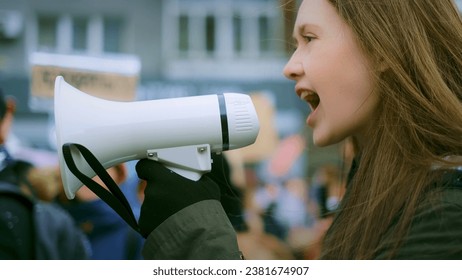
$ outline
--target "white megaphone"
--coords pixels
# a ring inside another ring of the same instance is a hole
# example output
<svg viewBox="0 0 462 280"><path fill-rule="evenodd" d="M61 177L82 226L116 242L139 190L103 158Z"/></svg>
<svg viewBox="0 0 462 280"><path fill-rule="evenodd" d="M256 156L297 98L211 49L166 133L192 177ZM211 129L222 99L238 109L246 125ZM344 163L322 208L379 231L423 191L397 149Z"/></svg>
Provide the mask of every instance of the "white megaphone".
<svg viewBox="0 0 462 280"><path fill-rule="evenodd" d="M211 153L240 148L254 143L259 131L259 123L253 103L247 94L231 93L142 101L128 102L109 101L89 95L69 85L62 77L58 76L55 81L54 100L54 110L60 168L65 193L68 199L73 199L77 190L84 185L69 169L63 157L62 147L67 143L80 144L92 152L105 169L124 162L146 158L158 161L179 174L192 180L197 180L205 173L211 171ZM78 150L71 149L75 164L90 179L96 175L91 166L87 163Z"/></svg>

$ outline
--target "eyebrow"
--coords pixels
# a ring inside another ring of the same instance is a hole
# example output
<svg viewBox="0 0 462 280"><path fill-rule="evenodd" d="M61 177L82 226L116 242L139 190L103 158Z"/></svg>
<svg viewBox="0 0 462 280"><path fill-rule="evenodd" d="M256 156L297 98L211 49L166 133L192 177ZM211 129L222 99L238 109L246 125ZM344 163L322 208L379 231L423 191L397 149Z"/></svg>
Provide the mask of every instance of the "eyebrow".
<svg viewBox="0 0 462 280"><path fill-rule="evenodd" d="M310 23L306 23L299 25L296 30L298 32L294 34L293 35L294 39L295 38L297 34L303 34L305 30L306 29L308 28L318 30L320 29L319 25L314 24Z"/></svg>

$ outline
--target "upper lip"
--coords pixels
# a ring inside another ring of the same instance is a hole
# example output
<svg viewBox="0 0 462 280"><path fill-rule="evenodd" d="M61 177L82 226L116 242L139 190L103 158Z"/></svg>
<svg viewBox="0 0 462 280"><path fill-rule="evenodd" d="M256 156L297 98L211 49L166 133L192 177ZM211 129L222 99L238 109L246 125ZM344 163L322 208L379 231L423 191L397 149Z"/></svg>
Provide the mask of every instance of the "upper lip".
<svg viewBox="0 0 462 280"><path fill-rule="evenodd" d="M296 93L299 97L300 98L304 100L308 97L310 96L317 95L316 92L307 88L300 87L296 87L295 89Z"/></svg>
<svg viewBox="0 0 462 280"><path fill-rule="evenodd" d="M295 90L300 99L304 100L305 102L309 103L312 109L315 109L319 103L319 97L317 93L313 90L299 86L295 88Z"/></svg>

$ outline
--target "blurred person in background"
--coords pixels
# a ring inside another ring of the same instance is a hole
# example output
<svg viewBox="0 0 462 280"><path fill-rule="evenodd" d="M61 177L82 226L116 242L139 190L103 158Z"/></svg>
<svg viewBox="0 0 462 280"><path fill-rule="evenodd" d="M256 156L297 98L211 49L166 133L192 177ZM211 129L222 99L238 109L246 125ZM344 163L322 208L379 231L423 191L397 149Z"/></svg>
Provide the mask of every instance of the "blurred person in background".
<svg viewBox="0 0 462 280"><path fill-rule="evenodd" d="M222 196L221 200L222 204L237 234L237 239L239 247L246 259L253 260L291 260L295 259L290 247L279 236L268 231L264 223L264 218L259 215L255 215L254 208L248 203L252 203L248 196L252 196L253 192L249 191L247 180L245 177L244 166L237 153L235 152L222 152L223 158L215 156L213 158L214 164L213 169L215 181L219 181L220 174L219 171L223 170L225 181L221 184L226 184L230 187L229 197L224 199Z"/></svg>
<svg viewBox="0 0 462 280"><path fill-rule="evenodd" d="M75 220L78 225L88 237L91 247L91 252L90 259L99 260L128 260L141 259L142 237L133 229L107 204L86 186L83 186L77 191L74 200L69 200L65 197L64 192L60 192L60 203L71 215ZM122 163L107 169L108 173L121 188L129 188L134 192L137 185L123 185L127 181L128 173L126 164ZM99 177L92 179L103 186L103 183Z"/></svg>
<svg viewBox="0 0 462 280"><path fill-rule="evenodd" d="M282 240L286 240L291 231L298 228L306 227L310 224L312 219L307 207L307 184L305 179L295 177L282 180L273 180L264 184L257 189L254 195L254 202L262 217L266 231L273 234Z"/></svg>
<svg viewBox="0 0 462 280"><path fill-rule="evenodd" d="M341 168L333 164L324 164L317 168L314 174L309 193L307 205L315 218L314 222L310 227L292 233L290 237L292 243L297 242L297 248L300 252L302 259L315 259L319 258L322 246L323 239L327 230L330 226L337 211L345 191L344 178L342 175Z"/></svg>
<svg viewBox="0 0 462 280"><path fill-rule="evenodd" d="M338 207L344 192L344 187L342 181L341 172L338 167L332 164L327 164L321 166L316 170L311 189L311 194L312 198L309 200L313 201L316 206L316 215L318 219L322 219L332 217Z"/></svg>
<svg viewBox="0 0 462 280"><path fill-rule="evenodd" d="M306 204L309 212L314 219L312 223L307 227L297 229L292 231L288 237L288 242L300 259L318 259L320 254L324 237L333 220L335 213L338 209L345 192L345 186L348 171L355 155L354 146L350 138L343 140L339 148L339 157L341 160L338 164L328 163L323 164L317 167L310 181Z"/></svg>
<svg viewBox="0 0 462 280"><path fill-rule="evenodd" d="M36 177L46 178L50 173L39 175L43 170L35 167L29 162L12 158L5 146L14 118L15 106L15 100L5 97L0 89L0 237L0 259L20 260L43 259L86 259L89 253L87 240L81 231L76 226L71 216L57 205L44 200L50 198L56 190L54 182L45 180L45 184L36 184Z"/></svg>

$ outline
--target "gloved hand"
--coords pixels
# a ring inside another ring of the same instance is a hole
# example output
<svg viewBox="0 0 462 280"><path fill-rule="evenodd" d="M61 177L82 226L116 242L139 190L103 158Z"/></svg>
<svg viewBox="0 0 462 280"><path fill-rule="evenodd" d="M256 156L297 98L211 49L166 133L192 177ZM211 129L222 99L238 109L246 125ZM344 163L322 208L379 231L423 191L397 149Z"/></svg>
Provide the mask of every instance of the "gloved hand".
<svg viewBox="0 0 462 280"><path fill-rule="evenodd" d="M139 225L141 233L145 238L158 226L169 217L184 208L197 202L211 199L220 200L220 188L211 178L204 176L198 181L190 180L168 169L161 164L155 161L147 159L142 159L136 165L136 170L137 174L140 179L146 180L147 184L144 192L145 196L141 209L139 221Z"/></svg>
<svg viewBox="0 0 462 280"><path fill-rule="evenodd" d="M243 197L241 190L232 184L231 177L231 170L228 162L225 157L221 154L212 154L212 160L213 160L211 172L204 175L210 178L219 185L221 192L221 197L220 201L227 215L233 226L237 231L241 231L246 230L246 225L243 218Z"/></svg>

